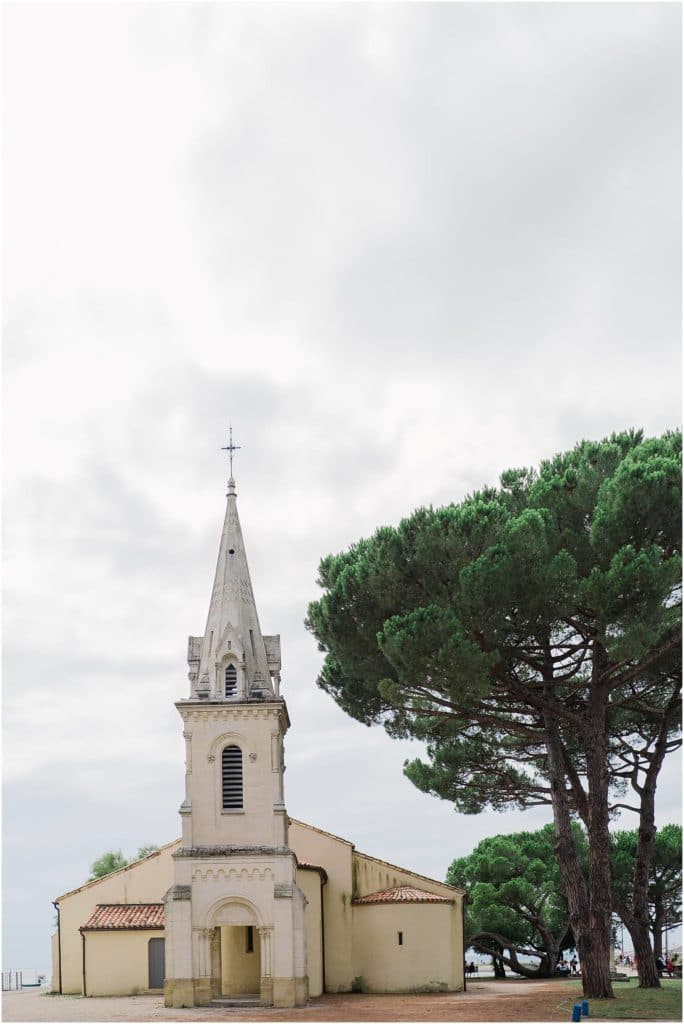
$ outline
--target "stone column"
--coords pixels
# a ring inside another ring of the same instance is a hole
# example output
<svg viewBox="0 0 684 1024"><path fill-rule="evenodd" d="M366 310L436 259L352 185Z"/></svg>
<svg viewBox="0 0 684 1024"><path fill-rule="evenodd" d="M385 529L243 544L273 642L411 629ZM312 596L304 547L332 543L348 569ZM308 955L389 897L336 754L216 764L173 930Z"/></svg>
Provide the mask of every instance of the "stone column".
<svg viewBox="0 0 684 1024"><path fill-rule="evenodd" d="M212 930L210 941L211 973L211 996L213 1000L222 997L222 974L221 951L221 930L219 926Z"/></svg>
<svg viewBox="0 0 684 1024"><path fill-rule="evenodd" d="M295 884L293 901L294 953L295 992L295 1005L299 1006L307 1003L309 994L305 921L305 912L306 900L302 891Z"/></svg>
<svg viewBox="0 0 684 1024"><path fill-rule="evenodd" d="M190 886L175 885L167 893L164 900L165 906L165 1006L177 1008L194 1006L193 972L194 968L191 921Z"/></svg>
<svg viewBox="0 0 684 1024"><path fill-rule="evenodd" d="M273 940L273 926L266 926L258 929L260 940L261 962L260 971L261 975L260 982L260 1001L262 1005L273 1006L273 952L272 948Z"/></svg>
<svg viewBox="0 0 684 1024"><path fill-rule="evenodd" d="M183 731L183 737L185 741L186 751L185 765L186 767L186 775L192 773L192 746L191 741L192 737L192 733L188 731Z"/></svg>
<svg viewBox="0 0 684 1024"><path fill-rule="evenodd" d="M280 810L284 810L284 803L283 780L282 774L283 768L283 759L282 738L278 732L271 732L271 768L273 776L273 801L274 809Z"/></svg>
<svg viewBox="0 0 684 1024"><path fill-rule="evenodd" d="M212 996L211 989L211 954L210 945L213 929L203 928L193 928L193 976L195 1005L210 1005Z"/></svg>

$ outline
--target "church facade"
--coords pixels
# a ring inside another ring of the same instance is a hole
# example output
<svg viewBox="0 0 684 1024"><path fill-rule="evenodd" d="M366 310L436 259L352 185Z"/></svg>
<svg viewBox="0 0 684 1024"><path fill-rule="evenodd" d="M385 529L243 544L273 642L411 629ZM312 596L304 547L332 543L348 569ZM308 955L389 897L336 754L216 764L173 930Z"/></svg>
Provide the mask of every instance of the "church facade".
<svg viewBox="0 0 684 1024"><path fill-rule="evenodd" d="M284 800L284 738L290 723L285 701L280 692L280 638L261 633L237 508L235 483L231 474L216 571L204 635L188 638L189 696L176 702L185 741L185 794L180 810L182 837L141 860L57 898L58 929L53 938L53 991L89 995L111 995L163 991L166 1005L177 1008L223 1001L294 1007L323 992L365 991L374 992L455 991L464 988L462 891L358 852L351 842L288 817Z"/></svg>

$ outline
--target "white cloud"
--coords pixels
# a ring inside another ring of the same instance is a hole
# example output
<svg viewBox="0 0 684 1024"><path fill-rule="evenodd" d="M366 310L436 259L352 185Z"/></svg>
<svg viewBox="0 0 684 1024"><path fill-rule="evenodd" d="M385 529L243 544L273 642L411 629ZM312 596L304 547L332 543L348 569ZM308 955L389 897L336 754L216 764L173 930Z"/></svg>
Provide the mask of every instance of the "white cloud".
<svg viewBox="0 0 684 1024"><path fill-rule="evenodd" d="M637 424L656 434L680 420L680 10L674 5L363 5L73 4L9 5L4 12L5 586L5 769L11 798L5 820L17 884L29 900L20 837L30 787L49 778L51 808L41 839L50 842L52 896L74 884L102 847L174 837L182 786L181 727L171 702L186 692L185 637L203 628L221 520L225 471L218 452L231 416L238 443L240 509L263 629L284 634L284 687L294 724L288 742L287 796L291 813L349 837L370 852L438 875L485 834L535 824L535 814L465 818L414 790L400 772L408 747L350 721L314 684L321 658L302 625L320 557L425 504L456 500L512 465L529 465L586 437ZM5 924L5 948L29 960L38 904L24 902ZM329 805L327 783L348 769L351 751L358 767L345 779L351 800ZM660 807L677 814L678 779L671 773L659 791ZM141 775L155 806L139 802Z"/></svg>

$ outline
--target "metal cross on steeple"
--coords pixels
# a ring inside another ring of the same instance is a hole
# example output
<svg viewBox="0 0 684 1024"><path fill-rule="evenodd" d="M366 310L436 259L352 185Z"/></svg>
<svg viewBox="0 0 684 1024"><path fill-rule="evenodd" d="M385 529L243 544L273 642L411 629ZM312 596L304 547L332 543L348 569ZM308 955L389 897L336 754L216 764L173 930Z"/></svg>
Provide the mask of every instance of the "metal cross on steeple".
<svg viewBox="0 0 684 1024"><path fill-rule="evenodd" d="M241 448L241 446L237 446L233 444L232 427L232 423L229 428L229 445L221 448L229 453L230 467L230 476L233 477L233 453Z"/></svg>

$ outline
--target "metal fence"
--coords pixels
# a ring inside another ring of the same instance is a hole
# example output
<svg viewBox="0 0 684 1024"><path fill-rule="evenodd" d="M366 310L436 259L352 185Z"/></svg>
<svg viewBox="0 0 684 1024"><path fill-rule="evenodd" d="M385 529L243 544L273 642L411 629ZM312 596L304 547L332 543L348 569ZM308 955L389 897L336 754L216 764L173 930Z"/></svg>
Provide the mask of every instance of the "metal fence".
<svg viewBox="0 0 684 1024"><path fill-rule="evenodd" d="M22 988L23 980L23 972L19 971L10 971L2 971L2 991L18 990Z"/></svg>

